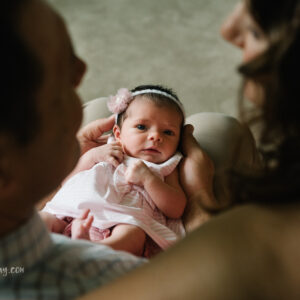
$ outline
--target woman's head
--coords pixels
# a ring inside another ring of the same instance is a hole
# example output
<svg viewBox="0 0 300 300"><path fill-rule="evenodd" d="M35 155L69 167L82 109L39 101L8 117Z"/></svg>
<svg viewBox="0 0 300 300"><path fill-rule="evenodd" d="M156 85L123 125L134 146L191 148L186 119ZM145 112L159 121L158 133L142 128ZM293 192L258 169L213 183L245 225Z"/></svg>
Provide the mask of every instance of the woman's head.
<svg viewBox="0 0 300 300"><path fill-rule="evenodd" d="M269 135L273 136L272 132L276 132L279 136L285 135L293 131L300 131L298 113L300 107L299 103L300 93L298 75L300 64L300 36L299 32L300 22L300 2L297 0L282 0L278 1L262 0L248 0L243 3L239 4L235 11L227 20L222 27L222 33L225 38L242 49L243 53L243 62L239 69L245 79L244 90L244 97L259 105L265 127L265 132L263 137L266 141Z"/></svg>
<svg viewBox="0 0 300 300"><path fill-rule="evenodd" d="M239 70L244 77L243 96L256 104L252 110L243 108L242 113L250 119L260 121L262 128L259 141L266 158L266 168L264 178L260 183L255 180L251 186L252 193L257 195L253 197L258 199L260 195L263 200L281 198L283 193L285 198L292 199L295 195L299 195L300 149L300 120L299 116L300 106L300 83L299 79L300 61L300 0L280 0L276 1L266 0L247 0L240 5L224 24L222 28L222 34L226 39L242 49L244 58Z"/></svg>
<svg viewBox="0 0 300 300"><path fill-rule="evenodd" d="M165 161L173 155L178 147L182 127L184 120L184 112L178 98L171 90L156 85L138 86L129 93L132 95L126 110L118 115L118 121L114 128L114 132L115 138L121 142L125 151L128 155L156 163L161 163Z"/></svg>

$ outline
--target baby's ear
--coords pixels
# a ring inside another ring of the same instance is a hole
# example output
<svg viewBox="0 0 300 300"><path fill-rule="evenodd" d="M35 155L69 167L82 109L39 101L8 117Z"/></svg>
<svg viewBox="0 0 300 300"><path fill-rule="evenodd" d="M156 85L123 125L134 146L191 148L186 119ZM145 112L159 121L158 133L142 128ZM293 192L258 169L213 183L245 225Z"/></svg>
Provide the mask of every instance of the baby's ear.
<svg viewBox="0 0 300 300"><path fill-rule="evenodd" d="M122 140L120 138L121 130L119 126L115 124L113 128L113 130L114 136L117 141L118 141Z"/></svg>

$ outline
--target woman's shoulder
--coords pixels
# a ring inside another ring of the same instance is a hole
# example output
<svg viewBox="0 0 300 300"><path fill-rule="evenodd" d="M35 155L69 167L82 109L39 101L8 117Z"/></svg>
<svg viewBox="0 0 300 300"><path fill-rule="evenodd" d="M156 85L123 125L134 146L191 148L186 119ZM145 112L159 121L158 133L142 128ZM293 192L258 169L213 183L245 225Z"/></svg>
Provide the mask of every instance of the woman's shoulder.
<svg viewBox="0 0 300 300"><path fill-rule="evenodd" d="M246 279L243 283L244 288L251 290L255 293L266 295L266 299L297 299L300 294L300 204L278 205L271 205L249 204L237 207L219 216L212 221L211 226L214 222L218 223L218 229L219 236L222 236L224 248L223 250L228 252L223 258L235 263L236 272ZM265 282L262 287L261 282Z"/></svg>
<svg viewBox="0 0 300 300"><path fill-rule="evenodd" d="M300 200L299 203L279 204L268 204L252 203L243 205L239 205L225 213L230 215L237 219L252 220L256 220L255 224L256 223L260 223L260 225L265 225L267 228L270 222L282 223L282 225L291 226L298 221L300 224Z"/></svg>
<svg viewBox="0 0 300 300"><path fill-rule="evenodd" d="M290 204L282 204L270 205L255 203L251 204L241 205L220 214L217 218L222 222L238 226L240 233L253 234L257 238L261 237L265 240L269 237L272 242L274 236L278 239L288 238L291 235L288 233L292 232L298 236L300 242L300 203Z"/></svg>
<svg viewBox="0 0 300 300"><path fill-rule="evenodd" d="M190 262L194 269L199 270L198 278L205 277L206 282L212 282L216 290L228 290L228 295L221 298L216 297L212 299L300 299L295 296L300 294L300 269L299 265L300 257L300 205L288 206L271 206L256 204L238 206L218 215L189 234L186 239L186 248L182 243L181 254Z"/></svg>

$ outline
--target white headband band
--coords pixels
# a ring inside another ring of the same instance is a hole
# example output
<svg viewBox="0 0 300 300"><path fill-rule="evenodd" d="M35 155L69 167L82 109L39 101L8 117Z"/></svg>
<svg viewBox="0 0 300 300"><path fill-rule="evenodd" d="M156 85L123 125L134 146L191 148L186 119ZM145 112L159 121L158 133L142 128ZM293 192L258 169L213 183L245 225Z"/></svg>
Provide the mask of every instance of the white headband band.
<svg viewBox="0 0 300 300"><path fill-rule="evenodd" d="M179 100L175 97L166 92L156 89L146 89L133 92L131 92L127 89L125 88L121 88L121 90L120 88L115 96L110 96L107 104L110 111L116 115L116 119L119 114L126 110L128 106L135 96L143 94L157 94L162 95L176 103L182 112L185 119L185 112L183 106Z"/></svg>
<svg viewBox="0 0 300 300"><path fill-rule="evenodd" d="M146 90L141 90L133 92L132 91L132 96L134 97L141 94L149 94L147 93L159 94L171 99L176 102L178 102L178 100L176 98L169 94L165 92L159 90L153 89L144 89Z"/></svg>
<svg viewBox="0 0 300 300"><path fill-rule="evenodd" d="M144 89L146 90L141 90L133 92L132 91L132 96L134 97L138 95L145 94L151 94L149 93L155 94L159 94L164 96L172 100L179 106L185 116L185 114L184 109L181 103L178 99L171 95L163 91L162 91L155 89Z"/></svg>

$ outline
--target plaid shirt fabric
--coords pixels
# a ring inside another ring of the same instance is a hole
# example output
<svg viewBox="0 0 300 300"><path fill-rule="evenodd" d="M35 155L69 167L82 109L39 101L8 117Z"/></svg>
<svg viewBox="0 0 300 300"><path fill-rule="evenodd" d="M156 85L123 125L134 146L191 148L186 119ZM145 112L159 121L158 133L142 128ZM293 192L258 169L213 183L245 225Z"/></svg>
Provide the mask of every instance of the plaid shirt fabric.
<svg viewBox="0 0 300 300"><path fill-rule="evenodd" d="M123 252L115 251L104 245L96 244L81 240L72 240L64 236L56 234L50 234L36 212L33 217L24 225L17 230L1 239L0 240L0 299L73 299L120 276L146 262L145 260Z"/></svg>

